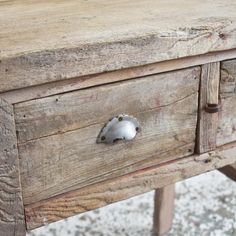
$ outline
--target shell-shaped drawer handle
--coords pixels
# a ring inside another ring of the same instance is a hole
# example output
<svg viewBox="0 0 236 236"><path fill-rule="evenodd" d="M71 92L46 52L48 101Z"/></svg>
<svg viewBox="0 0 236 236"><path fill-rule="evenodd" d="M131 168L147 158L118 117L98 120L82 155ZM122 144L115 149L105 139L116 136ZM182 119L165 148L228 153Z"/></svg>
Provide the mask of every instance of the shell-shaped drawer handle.
<svg viewBox="0 0 236 236"><path fill-rule="evenodd" d="M123 140L128 141L134 139L136 135L140 130L140 126L136 118L133 117L128 115L121 114L113 118L106 124L105 125L101 131L97 139L97 143L105 143L109 144L114 143L119 140Z"/></svg>

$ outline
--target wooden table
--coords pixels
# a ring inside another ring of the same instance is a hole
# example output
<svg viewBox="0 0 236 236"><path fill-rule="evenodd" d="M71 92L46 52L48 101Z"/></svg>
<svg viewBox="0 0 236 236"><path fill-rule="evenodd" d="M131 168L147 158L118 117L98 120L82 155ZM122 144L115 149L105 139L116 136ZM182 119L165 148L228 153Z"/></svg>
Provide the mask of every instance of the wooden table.
<svg viewBox="0 0 236 236"><path fill-rule="evenodd" d="M140 1L76 0L10 1L0 0L0 236L24 236L26 231L83 212L107 205L157 188L154 224L156 233L160 235L167 231L171 224L174 194L174 183L211 170L219 169L232 179L236 178L236 0L180 0ZM122 140L109 144L104 142L108 140L105 136L100 137L103 143L97 143L98 136L105 124L113 117L120 126L123 114L128 115L136 120L140 127L136 127L137 134L126 141Z"/></svg>

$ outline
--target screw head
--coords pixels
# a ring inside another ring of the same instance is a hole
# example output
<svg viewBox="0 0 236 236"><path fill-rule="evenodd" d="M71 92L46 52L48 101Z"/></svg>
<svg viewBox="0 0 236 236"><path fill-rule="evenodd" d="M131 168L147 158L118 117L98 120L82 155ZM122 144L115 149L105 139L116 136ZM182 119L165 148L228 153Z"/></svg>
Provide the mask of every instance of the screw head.
<svg viewBox="0 0 236 236"><path fill-rule="evenodd" d="M219 105L217 104L207 104L205 108L206 112L211 113L215 113L219 112Z"/></svg>

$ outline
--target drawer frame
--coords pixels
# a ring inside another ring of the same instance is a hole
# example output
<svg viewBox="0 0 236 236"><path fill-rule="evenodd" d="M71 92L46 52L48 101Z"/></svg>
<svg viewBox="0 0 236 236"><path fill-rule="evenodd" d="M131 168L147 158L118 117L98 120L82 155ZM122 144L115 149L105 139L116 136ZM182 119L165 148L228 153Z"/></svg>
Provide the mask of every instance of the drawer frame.
<svg viewBox="0 0 236 236"><path fill-rule="evenodd" d="M154 73L151 68L156 68L156 71L162 72L203 64L202 68L202 73L199 106L198 136L196 154L176 160L150 167L119 177L66 193L36 203L23 206L19 168L18 154L16 149L17 143L14 117L12 104L25 100L35 98L34 95L27 97L20 95L24 90L12 91L6 93L0 94L0 106L1 132L7 135L1 137L0 150L0 162L1 166L0 171L0 175L4 175L7 180L7 186L10 186L10 192L8 188L4 196L0 192L0 198L4 199L8 198L10 206L8 207L9 211L0 222L1 229L5 230L5 235L15 235L12 230L18 229L17 236L21 236L25 235L26 228L31 229L83 212L90 210L149 191L153 189L160 188L184 179L209 171L231 165L230 171L235 170L236 154L236 141L216 148L216 123L218 118L218 114L210 114L205 111L208 81L212 79L212 74L205 73L213 68L218 67L221 60L236 58L236 53L230 56L228 52L224 53L217 53L218 57L208 55L203 63L198 58L193 58L189 61L184 59L179 60L174 63L162 63L161 69L157 69L160 63L153 65L147 65L148 70L144 73ZM38 96L42 97L52 95L50 92L45 92L51 85L34 88L26 88L26 94L35 94L31 91L44 91ZM56 94L66 90L68 85L65 84L56 90L52 93ZM128 75L119 77L120 80L131 78L130 72L137 69L130 69ZM143 75L145 69L142 68L141 72L134 73L135 77L138 75ZM217 72L213 79L219 81L220 77ZM106 79L101 83L106 83L111 81ZM4 169L11 170L4 173ZM115 74L122 72L110 72ZM5 184L1 180L0 185ZM77 84L74 89L78 89Z"/></svg>

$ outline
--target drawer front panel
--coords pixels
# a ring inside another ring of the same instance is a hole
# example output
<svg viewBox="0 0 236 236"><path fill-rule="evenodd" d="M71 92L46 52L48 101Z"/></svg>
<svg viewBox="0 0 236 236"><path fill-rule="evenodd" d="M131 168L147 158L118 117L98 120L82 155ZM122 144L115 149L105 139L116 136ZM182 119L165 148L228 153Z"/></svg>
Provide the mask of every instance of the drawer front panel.
<svg viewBox="0 0 236 236"><path fill-rule="evenodd" d="M220 94L220 103L221 107L219 115L219 121L216 140L217 142L217 146L220 146L231 142L236 141L236 60L228 60L230 61L225 61L221 63L221 71Z"/></svg>
<svg viewBox="0 0 236 236"><path fill-rule="evenodd" d="M68 93L22 103L14 105L17 132L24 203L28 204L101 181L129 173L137 170L192 154L194 150L197 118L200 68L196 67L189 69L131 80ZM104 124L111 118L122 113L136 117L141 126L141 130L133 141L126 142L120 141L112 145L96 143L96 139Z"/></svg>

